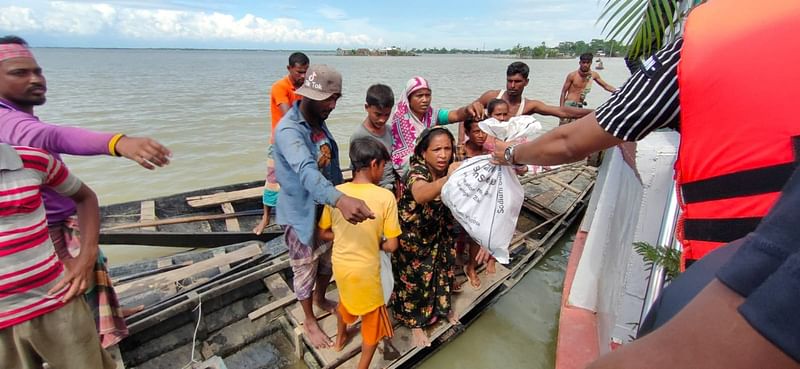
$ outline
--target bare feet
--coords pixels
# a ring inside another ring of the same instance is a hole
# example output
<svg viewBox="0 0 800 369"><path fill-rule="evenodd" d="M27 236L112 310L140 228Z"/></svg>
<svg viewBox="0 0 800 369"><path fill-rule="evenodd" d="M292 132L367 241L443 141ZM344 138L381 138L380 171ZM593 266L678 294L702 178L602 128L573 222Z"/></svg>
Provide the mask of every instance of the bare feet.
<svg viewBox="0 0 800 369"><path fill-rule="evenodd" d="M261 220L256 227L253 228L252 232L257 235L260 235L269 223L269 216L268 212L265 212L265 213Z"/></svg>
<svg viewBox="0 0 800 369"><path fill-rule="evenodd" d="M303 328L306 335L311 342L312 345L318 349L331 347L332 343L329 337L322 331L317 322L316 319L306 319L303 324Z"/></svg>
<svg viewBox="0 0 800 369"><path fill-rule="evenodd" d="M347 332L347 330L343 331L345 332L341 332L337 335L335 344L334 349L337 353L338 352L342 351L346 344L349 338L349 336Z"/></svg>
<svg viewBox="0 0 800 369"><path fill-rule="evenodd" d="M428 337L422 328L412 328L413 344L418 347L430 347L431 343Z"/></svg>
<svg viewBox="0 0 800 369"><path fill-rule="evenodd" d="M337 304L338 306L337 302L330 300L326 298L319 299L315 298L315 304L319 308L332 314L336 314Z"/></svg>
<svg viewBox="0 0 800 369"><path fill-rule="evenodd" d="M469 282L470 286L474 289L479 289L481 286L481 282L479 276L474 268L473 263L471 263L464 267L464 272Z"/></svg>
<svg viewBox="0 0 800 369"><path fill-rule="evenodd" d="M495 274L496 272L496 259L492 258L490 258L487 264L486 270L487 274Z"/></svg>
<svg viewBox="0 0 800 369"><path fill-rule="evenodd" d="M121 311L123 317L127 317L137 313L143 310L144 310L144 305L137 305L139 306L131 307L120 307L120 311Z"/></svg>

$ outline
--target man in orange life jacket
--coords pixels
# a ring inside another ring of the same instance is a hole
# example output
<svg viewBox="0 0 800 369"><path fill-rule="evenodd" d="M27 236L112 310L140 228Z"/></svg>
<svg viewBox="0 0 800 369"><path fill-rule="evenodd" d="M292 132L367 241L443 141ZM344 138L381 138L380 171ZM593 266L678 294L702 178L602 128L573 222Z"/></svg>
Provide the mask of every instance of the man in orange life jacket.
<svg viewBox="0 0 800 369"><path fill-rule="evenodd" d="M757 227L761 219L775 203L781 189L793 172L800 157L800 122L791 104L776 104L770 96L790 94L800 82L800 74L780 72L774 67L783 61L800 58L800 37L788 37L800 20L800 1L780 0L756 4L743 0L711 0L692 11L686 24L684 36L668 45L645 62L623 87L593 113L570 124L559 127L531 142L518 145L498 144L493 154L499 162L551 165L577 161L591 153L628 141L639 140L655 129L669 127L682 132L675 177L680 187L683 213L678 235L684 247L684 258L689 264L721 245L742 238ZM685 367L722 367L708 362L725 363L727 368L747 367L755 361L764 364L750 367L788 368L800 358L800 341L793 335L793 347L786 346L749 318L738 314L749 299L749 291L728 283L718 274L711 273L707 286L674 320L683 315L682 322L717 328L687 335L684 331L681 340L660 340L670 346L661 351L698 359L702 350L703 361ZM663 338L671 332L670 322L647 337ZM773 316L774 321L794 328L794 316ZM625 351L643 354L655 338ZM743 255L737 254L730 259L740 270L752 260L736 260ZM754 349L735 350L743 346L719 347L726 342L736 342ZM663 360L663 365L670 366L682 361L673 358ZM639 363L638 367L654 368L659 366ZM719 63L726 59L738 60L734 63ZM664 354L654 355L649 358L665 358ZM692 341L700 346L692 351Z"/></svg>

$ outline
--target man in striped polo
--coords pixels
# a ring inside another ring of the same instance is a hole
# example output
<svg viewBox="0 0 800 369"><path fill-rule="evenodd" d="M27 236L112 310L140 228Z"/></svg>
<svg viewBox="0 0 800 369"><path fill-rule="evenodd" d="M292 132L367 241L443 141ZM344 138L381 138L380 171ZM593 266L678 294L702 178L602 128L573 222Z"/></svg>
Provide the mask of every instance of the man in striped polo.
<svg viewBox="0 0 800 369"><path fill-rule="evenodd" d="M43 150L0 144L0 362L5 369L40 369L46 361L51 368L76 369L80 368L101 369L115 368L116 364L101 346L91 313L85 300L80 297L89 285L98 251L99 215L98 201L93 191L76 177L70 174L65 166ZM77 258L60 261L49 236L41 192L41 186L46 186L76 201L81 235L81 253Z"/></svg>

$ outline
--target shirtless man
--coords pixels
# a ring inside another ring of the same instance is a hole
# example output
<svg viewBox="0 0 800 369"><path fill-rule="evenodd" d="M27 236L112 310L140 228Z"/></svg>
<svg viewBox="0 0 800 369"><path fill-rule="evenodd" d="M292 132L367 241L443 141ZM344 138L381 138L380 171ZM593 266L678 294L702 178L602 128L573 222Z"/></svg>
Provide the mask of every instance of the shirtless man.
<svg viewBox="0 0 800 369"><path fill-rule="evenodd" d="M580 55L579 60L579 69L568 74L560 95L560 106L580 107L581 108L586 105L585 99L592 87L591 80L595 81L608 92L615 92L617 89L604 81L597 72L591 70L591 64L593 60L593 53L585 53ZM559 125L571 122L575 118L562 118Z"/></svg>

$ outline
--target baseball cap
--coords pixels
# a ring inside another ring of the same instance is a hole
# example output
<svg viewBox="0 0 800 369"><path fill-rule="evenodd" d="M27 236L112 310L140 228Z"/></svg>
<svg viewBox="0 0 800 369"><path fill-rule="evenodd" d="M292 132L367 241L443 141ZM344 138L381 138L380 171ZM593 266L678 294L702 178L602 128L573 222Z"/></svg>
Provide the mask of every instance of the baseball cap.
<svg viewBox="0 0 800 369"><path fill-rule="evenodd" d="M296 94L318 101L324 100L337 93L341 95L342 78L341 74L333 68L324 64L313 64L307 69L305 81L302 86L295 91Z"/></svg>

